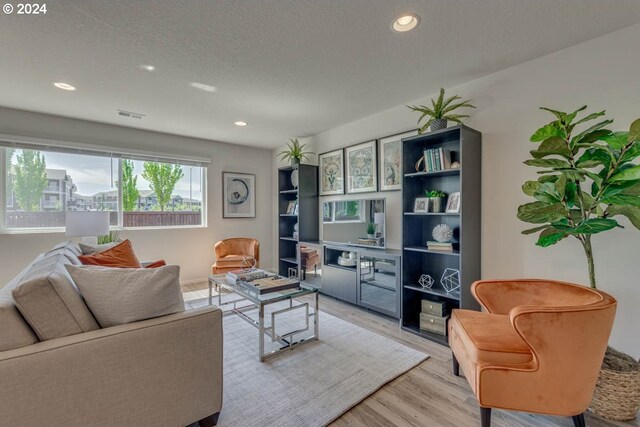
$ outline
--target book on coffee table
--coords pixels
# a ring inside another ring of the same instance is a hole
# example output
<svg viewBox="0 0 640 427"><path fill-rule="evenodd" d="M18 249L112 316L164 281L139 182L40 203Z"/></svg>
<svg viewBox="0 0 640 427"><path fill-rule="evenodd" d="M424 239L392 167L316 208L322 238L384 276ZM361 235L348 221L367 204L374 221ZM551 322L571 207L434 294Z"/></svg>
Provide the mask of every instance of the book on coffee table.
<svg viewBox="0 0 640 427"><path fill-rule="evenodd" d="M249 282L245 281L238 281L237 285L244 287L244 288L259 294L264 294L281 291L289 289L296 289L300 287L300 283L298 279L292 279L274 275L269 277L253 280Z"/></svg>

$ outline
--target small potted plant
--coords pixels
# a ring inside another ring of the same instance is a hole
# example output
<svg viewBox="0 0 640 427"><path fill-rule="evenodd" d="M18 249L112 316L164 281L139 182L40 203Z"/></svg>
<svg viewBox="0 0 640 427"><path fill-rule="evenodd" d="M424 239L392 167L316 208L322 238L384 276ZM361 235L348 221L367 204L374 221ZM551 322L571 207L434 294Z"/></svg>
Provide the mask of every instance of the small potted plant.
<svg viewBox="0 0 640 427"><path fill-rule="evenodd" d="M376 236L376 224L373 222L368 222L367 225L367 237L370 238L375 238Z"/></svg>
<svg viewBox="0 0 640 427"><path fill-rule="evenodd" d="M431 207L431 212L439 213L444 212L445 205L444 201L446 194L439 190L425 190L425 196L429 198L429 203Z"/></svg>
<svg viewBox="0 0 640 427"><path fill-rule="evenodd" d="M470 100L460 101L462 98L457 95L444 99L445 90L441 87L439 96L437 100L431 99L431 108L425 105L411 106L406 107L421 114L418 120L418 125L424 118L428 117L428 120L419 128L419 134L423 133L430 127L431 131L445 129L449 120L462 125L462 119L469 117L469 115L457 114L451 114L456 110L460 108L477 108L470 104Z"/></svg>
<svg viewBox="0 0 640 427"><path fill-rule="evenodd" d="M301 144L297 138L291 139L287 144L287 149L279 153L281 160L288 160L292 165L299 164L301 161L309 159L309 155L314 154L314 153L309 151L305 151L306 144Z"/></svg>

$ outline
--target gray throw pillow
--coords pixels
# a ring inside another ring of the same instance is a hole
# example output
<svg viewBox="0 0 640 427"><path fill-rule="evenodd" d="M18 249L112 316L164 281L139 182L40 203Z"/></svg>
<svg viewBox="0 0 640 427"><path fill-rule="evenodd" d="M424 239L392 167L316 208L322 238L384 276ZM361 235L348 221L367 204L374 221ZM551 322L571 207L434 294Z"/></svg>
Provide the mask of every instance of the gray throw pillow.
<svg viewBox="0 0 640 427"><path fill-rule="evenodd" d="M184 311L184 303L179 282L179 266L167 266L153 269L113 268L93 266L79 266L66 265L67 269L77 286L87 305L102 328L124 324Z"/></svg>
<svg viewBox="0 0 640 427"><path fill-rule="evenodd" d="M77 244L82 252L82 255L89 255L103 252L117 245L123 241L118 239L118 241L92 246L94 245L89 245L82 243Z"/></svg>

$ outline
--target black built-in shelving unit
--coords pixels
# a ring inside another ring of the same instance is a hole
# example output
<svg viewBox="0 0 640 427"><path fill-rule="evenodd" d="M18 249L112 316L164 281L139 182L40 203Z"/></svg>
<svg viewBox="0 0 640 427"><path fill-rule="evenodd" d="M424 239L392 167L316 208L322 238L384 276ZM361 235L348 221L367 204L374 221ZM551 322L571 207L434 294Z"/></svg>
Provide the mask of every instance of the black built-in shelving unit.
<svg viewBox="0 0 640 427"><path fill-rule="evenodd" d="M481 183L481 133L465 126L458 126L403 139L403 184L402 203L403 214L402 329L446 345L448 337L419 330L421 300L426 299L447 302L450 308L480 309L470 291L471 283L480 279ZM424 197L425 190L441 190L448 194L461 192L461 213L413 213L415 197ZM415 165L426 149L437 149L441 147L451 153L451 161L460 162L460 168L428 172L416 172ZM439 224L448 224L454 231L454 252L431 251L427 249L426 241L432 240L432 229ZM459 271L461 287L457 292L446 292L439 283L445 268L451 268ZM436 282L430 290L419 285L418 280L422 274L429 274Z"/></svg>

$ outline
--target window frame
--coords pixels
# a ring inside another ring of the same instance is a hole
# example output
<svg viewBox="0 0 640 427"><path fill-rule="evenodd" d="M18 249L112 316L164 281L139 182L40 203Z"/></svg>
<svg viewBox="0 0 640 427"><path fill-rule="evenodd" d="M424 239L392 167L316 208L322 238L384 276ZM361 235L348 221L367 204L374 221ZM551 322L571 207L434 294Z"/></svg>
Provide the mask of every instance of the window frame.
<svg viewBox="0 0 640 427"><path fill-rule="evenodd" d="M177 158L173 159L169 155L160 157L140 153L132 154L122 154L118 153L117 158L112 151L110 158L117 160L117 178L120 183L123 177L122 168L122 160L129 159L160 162L178 164L184 166L195 166L188 164L184 164L180 162L194 163L199 162L202 199L201 206L201 225L181 225L134 227L124 227L124 214L122 201L123 197L121 186L117 186L118 209L117 224L109 227L109 231L131 231L154 230L183 229L199 229L208 227L207 221L208 213L207 183L209 163L201 160L181 159ZM7 185L6 154L9 147L0 143L0 234L41 234L66 233L66 227L31 227L9 228L6 223L7 195ZM75 148L67 147L67 154L94 155L98 157L109 158L103 150L95 150L93 154L78 152L74 153ZM51 146L43 145L39 147L24 148L51 152L53 151L60 152L60 150L50 150ZM91 147L86 150L91 152Z"/></svg>

